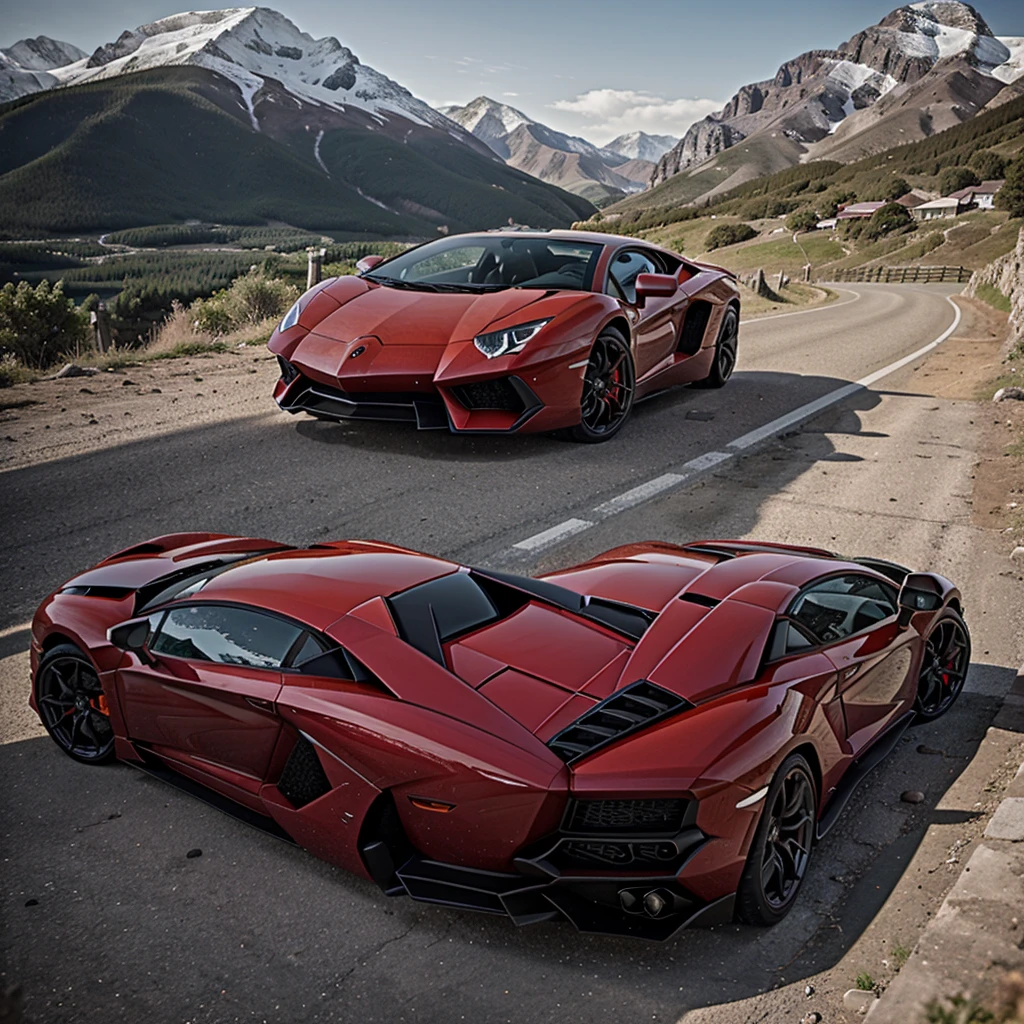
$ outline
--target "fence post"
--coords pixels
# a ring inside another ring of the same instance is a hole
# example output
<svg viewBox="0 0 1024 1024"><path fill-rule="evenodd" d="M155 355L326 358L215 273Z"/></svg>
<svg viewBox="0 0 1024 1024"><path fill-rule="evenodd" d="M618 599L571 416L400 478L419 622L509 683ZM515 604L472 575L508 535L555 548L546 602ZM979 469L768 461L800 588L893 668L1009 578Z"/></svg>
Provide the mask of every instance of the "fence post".
<svg viewBox="0 0 1024 1024"><path fill-rule="evenodd" d="M326 250L323 248L307 247L308 258L307 279L307 290L322 281L322 271L323 259Z"/></svg>
<svg viewBox="0 0 1024 1024"><path fill-rule="evenodd" d="M100 354L105 353L111 348L111 337L109 315L103 302L99 302L96 309L90 315L90 321L93 327L95 345Z"/></svg>

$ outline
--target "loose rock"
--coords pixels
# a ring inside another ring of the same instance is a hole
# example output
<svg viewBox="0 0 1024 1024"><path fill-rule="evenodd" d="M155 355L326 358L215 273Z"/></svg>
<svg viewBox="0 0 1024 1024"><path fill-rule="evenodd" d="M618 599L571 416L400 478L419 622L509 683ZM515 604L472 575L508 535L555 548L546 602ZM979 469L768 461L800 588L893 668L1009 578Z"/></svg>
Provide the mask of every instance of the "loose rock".
<svg viewBox="0 0 1024 1024"><path fill-rule="evenodd" d="M1024 546L1017 546L1011 553L1010 557L1013 562L1024 562Z"/></svg>
<svg viewBox="0 0 1024 1024"><path fill-rule="evenodd" d="M1010 400L1024 401L1024 388L1016 386L1008 386L999 389L993 396L993 401L998 402Z"/></svg>
<svg viewBox="0 0 1024 1024"><path fill-rule="evenodd" d="M865 1013L868 1007L874 1002L876 997L873 992L854 988L847 991L843 997L843 1004L845 1009L850 1012L856 1014L860 1014Z"/></svg>
<svg viewBox="0 0 1024 1024"><path fill-rule="evenodd" d="M202 850L199 848L193 848L186 853L186 859L194 859L202 856Z"/></svg>
<svg viewBox="0 0 1024 1024"><path fill-rule="evenodd" d="M67 363L50 379L56 379L95 375L98 371L96 368L79 366L73 363Z"/></svg>
<svg viewBox="0 0 1024 1024"><path fill-rule="evenodd" d="M925 798L925 794L921 791L907 790L902 793L900 797L901 801L912 804L917 804L923 802Z"/></svg>

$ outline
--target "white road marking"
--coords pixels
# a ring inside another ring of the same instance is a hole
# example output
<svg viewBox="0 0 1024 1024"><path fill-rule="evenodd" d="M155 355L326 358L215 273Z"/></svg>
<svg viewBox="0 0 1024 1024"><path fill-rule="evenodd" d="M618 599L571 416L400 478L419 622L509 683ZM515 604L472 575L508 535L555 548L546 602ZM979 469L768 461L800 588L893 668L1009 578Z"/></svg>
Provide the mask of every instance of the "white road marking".
<svg viewBox="0 0 1024 1024"><path fill-rule="evenodd" d="M852 383L829 393L786 414L728 443L727 447L741 450L755 445L804 421L846 397L864 389L859 383Z"/></svg>
<svg viewBox="0 0 1024 1024"><path fill-rule="evenodd" d="M540 550L568 537L585 530L595 525L592 521L570 518L555 526L516 543L512 546L517 550L532 553Z"/></svg>
<svg viewBox="0 0 1024 1024"><path fill-rule="evenodd" d="M623 511L683 482L687 477L683 474L669 472L657 477L627 491L595 507L592 511L603 518Z"/></svg>
<svg viewBox="0 0 1024 1024"><path fill-rule="evenodd" d="M838 289L853 294L854 298L838 303L821 305L808 309L784 313L761 317L754 317L744 322L748 325L752 325L771 320L798 315L803 315L809 313L820 313L839 308L857 301L861 298L861 294L851 289Z"/></svg>
<svg viewBox="0 0 1024 1024"><path fill-rule="evenodd" d="M731 441L726 446L730 451L711 451L689 460L676 471L667 472L632 488L593 508L594 520L571 518L512 545L512 552L533 554L592 527L599 521L634 507L692 480L700 474L729 459L734 455L790 429L924 356L950 337L959 325L962 315L961 310L948 295L945 300L953 307L955 314L952 324L934 340L912 353L854 382L837 389ZM780 315L790 316L805 312L821 312L838 306L829 306ZM856 297L840 306L860 299L860 293L853 292Z"/></svg>

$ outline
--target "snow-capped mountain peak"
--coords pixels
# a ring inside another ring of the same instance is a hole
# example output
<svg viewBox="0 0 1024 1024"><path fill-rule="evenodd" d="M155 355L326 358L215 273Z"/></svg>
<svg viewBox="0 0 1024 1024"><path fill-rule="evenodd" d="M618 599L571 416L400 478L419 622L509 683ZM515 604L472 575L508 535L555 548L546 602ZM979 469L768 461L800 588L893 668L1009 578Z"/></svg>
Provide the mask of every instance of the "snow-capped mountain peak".
<svg viewBox="0 0 1024 1024"><path fill-rule="evenodd" d="M984 73L992 74L1012 59L1012 51L1005 41L995 37L982 17L973 7L958 0L922 0L899 9L883 20L882 25L890 24L897 30L895 41L900 51L908 56L922 58L934 62L962 56ZM1003 73L995 76L1003 79Z"/></svg>
<svg viewBox="0 0 1024 1024"><path fill-rule="evenodd" d="M25 71L47 71L64 66L85 57L86 53L72 44L41 35L37 37L23 39L0 51L9 61Z"/></svg>
<svg viewBox="0 0 1024 1024"><path fill-rule="evenodd" d="M677 137L666 135L652 135L639 130L619 136L603 147L604 152L635 160L643 160L655 163L679 141Z"/></svg>
<svg viewBox="0 0 1024 1024"><path fill-rule="evenodd" d="M254 128L260 128L255 109L257 95L268 80L274 80L301 102L342 110L353 106L385 121L389 114L397 114L416 123L455 130L448 120L411 94L408 90L363 63L334 37L316 39L296 27L288 18L268 8L247 7L210 11L187 11L123 32L118 39L53 72L61 84L69 85L167 66L197 66L218 73L239 87Z"/></svg>
<svg viewBox="0 0 1024 1024"><path fill-rule="evenodd" d="M450 117L467 130L486 142L509 134L522 125L531 125L536 123L520 110L482 95L463 106L454 105L441 108L441 112Z"/></svg>

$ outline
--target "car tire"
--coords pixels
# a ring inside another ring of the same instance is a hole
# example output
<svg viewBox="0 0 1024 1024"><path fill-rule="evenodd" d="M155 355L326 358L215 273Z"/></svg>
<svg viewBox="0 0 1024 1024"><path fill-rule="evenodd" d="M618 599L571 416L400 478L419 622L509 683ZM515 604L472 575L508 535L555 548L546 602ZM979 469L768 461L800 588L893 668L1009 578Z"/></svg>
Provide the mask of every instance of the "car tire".
<svg viewBox="0 0 1024 1024"><path fill-rule="evenodd" d="M91 661L78 647L71 644L61 644L48 651L41 659L34 682L36 701L43 725L57 745L72 759L87 764L102 764L114 759L114 735L97 670Z"/></svg>
<svg viewBox="0 0 1024 1024"><path fill-rule="evenodd" d="M817 791L813 773L806 759L801 754L792 754L781 765L770 784L737 892L736 917L742 922L759 926L773 925L786 916L796 901L809 862L815 834L817 815Z"/></svg>
<svg viewBox="0 0 1024 1024"><path fill-rule="evenodd" d="M584 443L599 443L609 440L619 432L631 414L635 395L635 369L629 342L619 330L607 326L595 339L584 375L580 404L580 423L569 429L569 435L573 440Z"/></svg>
<svg viewBox="0 0 1024 1024"><path fill-rule="evenodd" d="M918 721L931 721L946 713L962 692L971 659L971 644L969 631L963 618L955 609L947 607L939 615L931 627L925 640L918 676L918 687L914 707Z"/></svg>
<svg viewBox="0 0 1024 1024"><path fill-rule="evenodd" d="M723 387L733 373L736 364L738 347L739 313L734 306L728 306L724 315L715 344L713 362L708 375L702 380L695 382L693 386L698 388L715 389Z"/></svg>

